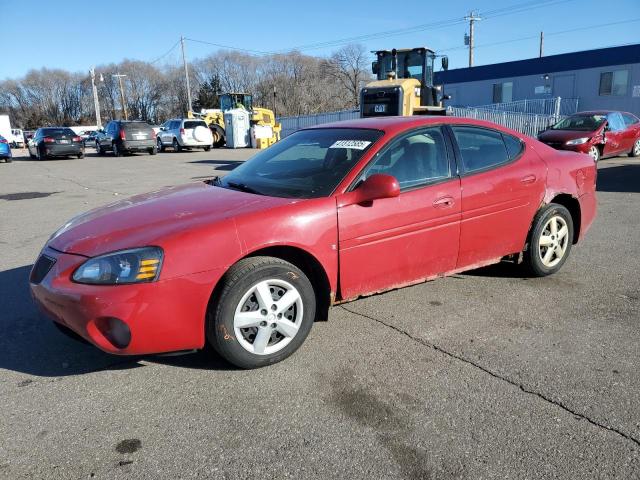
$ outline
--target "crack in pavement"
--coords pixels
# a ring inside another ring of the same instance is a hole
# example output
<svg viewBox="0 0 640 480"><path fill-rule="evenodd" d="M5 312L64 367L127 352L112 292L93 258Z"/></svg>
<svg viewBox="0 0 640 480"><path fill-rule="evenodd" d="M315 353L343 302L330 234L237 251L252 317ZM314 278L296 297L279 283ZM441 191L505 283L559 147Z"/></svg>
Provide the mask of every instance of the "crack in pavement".
<svg viewBox="0 0 640 480"><path fill-rule="evenodd" d="M616 434L640 446L640 440L616 428L601 423L573 410L561 402L548 397L544 394L530 389L519 383L501 375L475 362L427 341L413 335L407 331L372 316L348 309L343 304L339 307L350 313L376 322L409 338L415 342L428 347L449 357L463 362L474 367L495 378L518 388L523 392L537 397L571 414L580 419L582 419L599 428L607 430Z"/></svg>
<svg viewBox="0 0 640 480"><path fill-rule="evenodd" d="M92 190L100 192L113 194L120 195L120 193L111 190L105 189L98 187L91 187L80 183L72 179L57 176L52 173L51 170L43 165L40 165L40 167L49 173L44 176L55 179L72 183L85 189Z"/></svg>

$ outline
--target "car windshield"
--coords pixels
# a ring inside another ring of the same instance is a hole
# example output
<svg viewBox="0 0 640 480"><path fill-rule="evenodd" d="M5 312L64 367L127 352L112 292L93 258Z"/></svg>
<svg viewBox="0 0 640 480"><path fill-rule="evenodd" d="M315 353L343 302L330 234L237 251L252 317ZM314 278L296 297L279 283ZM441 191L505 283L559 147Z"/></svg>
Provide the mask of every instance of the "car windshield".
<svg viewBox="0 0 640 480"><path fill-rule="evenodd" d="M605 115L593 114L595 115L575 115L567 118L554 125L551 129L558 130L566 130L589 131L596 130L606 119Z"/></svg>
<svg viewBox="0 0 640 480"><path fill-rule="evenodd" d="M317 198L330 195L367 150L383 135L381 131L366 129L329 128L323 129L302 130L291 135L255 156L218 181L220 186L264 195L291 198Z"/></svg>

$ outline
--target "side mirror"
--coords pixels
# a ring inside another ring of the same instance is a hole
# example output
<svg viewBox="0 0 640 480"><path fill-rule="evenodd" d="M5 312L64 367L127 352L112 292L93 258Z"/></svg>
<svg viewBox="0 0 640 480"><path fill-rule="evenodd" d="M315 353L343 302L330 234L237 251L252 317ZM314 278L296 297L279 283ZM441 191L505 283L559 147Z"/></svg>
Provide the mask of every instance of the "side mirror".
<svg viewBox="0 0 640 480"><path fill-rule="evenodd" d="M448 70L449 63L448 58L447 56L443 56L441 59L441 64L442 70Z"/></svg>
<svg viewBox="0 0 640 480"><path fill-rule="evenodd" d="M338 207L342 207L355 204L362 204L371 202L380 199L398 197L400 193L400 188L398 180L392 176L384 174L374 174L363 182L355 189L340 196L338 200Z"/></svg>
<svg viewBox="0 0 640 480"><path fill-rule="evenodd" d="M379 70L379 66L377 61L373 61L375 62L372 62L372 73L375 75L377 75Z"/></svg>

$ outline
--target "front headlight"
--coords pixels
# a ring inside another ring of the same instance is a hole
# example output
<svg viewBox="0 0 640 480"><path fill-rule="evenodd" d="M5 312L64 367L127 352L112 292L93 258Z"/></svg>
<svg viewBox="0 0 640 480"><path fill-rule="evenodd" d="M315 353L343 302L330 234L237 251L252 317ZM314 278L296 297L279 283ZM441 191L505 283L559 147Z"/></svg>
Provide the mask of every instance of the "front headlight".
<svg viewBox="0 0 640 480"><path fill-rule="evenodd" d="M586 143L588 140L589 142L589 137L582 137L584 138L579 138L567 141L566 144L567 145L578 145Z"/></svg>
<svg viewBox="0 0 640 480"><path fill-rule="evenodd" d="M142 283L155 281L159 275L162 263L163 255L162 249L158 247L145 247L133 249L117 251L90 259L77 268L72 277L74 282L87 284L110 285L123 284Z"/></svg>

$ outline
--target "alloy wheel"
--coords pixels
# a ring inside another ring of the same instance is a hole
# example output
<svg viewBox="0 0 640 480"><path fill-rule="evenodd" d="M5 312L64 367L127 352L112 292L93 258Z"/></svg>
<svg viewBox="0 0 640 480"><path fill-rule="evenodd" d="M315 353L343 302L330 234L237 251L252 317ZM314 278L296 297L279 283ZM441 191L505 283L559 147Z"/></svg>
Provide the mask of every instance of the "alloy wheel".
<svg viewBox="0 0 640 480"><path fill-rule="evenodd" d="M293 285L283 280L277 279L267 279L253 285L243 296L239 302L234 315L234 331L240 345L250 353L258 355L267 355L275 353L281 350L291 342L298 332L303 318L303 304L301 295Z"/></svg>
<svg viewBox="0 0 640 480"><path fill-rule="evenodd" d="M640 156L640 139L639 139L634 143L633 154L635 156Z"/></svg>
<svg viewBox="0 0 640 480"><path fill-rule="evenodd" d="M589 156L591 156L594 161L597 162L599 159L600 153L597 147L596 146L592 146L589 150Z"/></svg>
<svg viewBox="0 0 640 480"><path fill-rule="evenodd" d="M554 215L546 223L539 238L538 245L538 252L541 260L545 267L552 268L558 264L563 258L566 252L570 240L568 235L569 230L565 219L558 215Z"/></svg>

